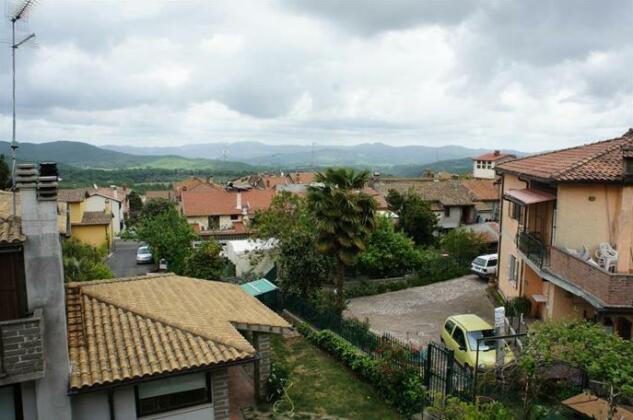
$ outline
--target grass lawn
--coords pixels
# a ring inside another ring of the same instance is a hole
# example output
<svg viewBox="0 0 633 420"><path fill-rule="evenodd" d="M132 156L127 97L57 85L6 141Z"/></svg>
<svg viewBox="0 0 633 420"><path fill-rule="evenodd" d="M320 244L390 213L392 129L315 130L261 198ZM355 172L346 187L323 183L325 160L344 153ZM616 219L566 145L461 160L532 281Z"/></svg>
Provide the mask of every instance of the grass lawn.
<svg viewBox="0 0 633 420"><path fill-rule="evenodd" d="M273 359L288 366L292 372L290 378L293 384L288 393L294 404L296 412L309 412L321 415L331 415L353 419L398 419L402 417L386 404L371 386L359 380L351 371L324 352L313 346L302 337L283 339L277 336L273 336Z"/></svg>

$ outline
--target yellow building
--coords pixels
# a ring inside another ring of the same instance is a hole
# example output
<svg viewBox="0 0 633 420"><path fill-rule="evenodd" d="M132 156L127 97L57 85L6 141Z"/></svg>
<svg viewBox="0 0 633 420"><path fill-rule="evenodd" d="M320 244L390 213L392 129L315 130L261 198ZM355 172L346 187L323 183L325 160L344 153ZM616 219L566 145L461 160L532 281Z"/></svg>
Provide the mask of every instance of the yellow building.
<svg viewBox="0 0 633 420"><path fill-rule="evenodd" d="M97 247L105 246L110 250L113 240L113 231L112 226L113 216L109 209L105 208L101 211L86 211L86 199L88 196L86 189L74 189L70 190L59 190L58 195L58 203L65 203L68 214L68 219L70 227L67 231L67 236L74 237L81 241Z"/></svg>
<svg viewBox="0 0 633 420"><path fill-rule="evenodd" d="M542 319L563 319L582 318L595 321L625 338L631 339L633 318L633 128L621 137L587 145L527 157L500 164L496 169L502 181L501 231L499 249L498 289L506 299L522 296L531 299L533 316Z"/></svg>

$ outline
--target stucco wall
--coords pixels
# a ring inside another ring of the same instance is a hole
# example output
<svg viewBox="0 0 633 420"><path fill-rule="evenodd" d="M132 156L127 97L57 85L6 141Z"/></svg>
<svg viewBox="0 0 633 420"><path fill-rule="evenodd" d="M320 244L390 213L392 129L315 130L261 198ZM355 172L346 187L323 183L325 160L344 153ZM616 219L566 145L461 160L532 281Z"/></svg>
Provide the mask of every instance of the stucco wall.
<svg viewBox="0 0 633 420"><path fill-rule="evenodd" d="M69 203L70 219L71 223L77 223L81 222L81 218L82 219L85 206L85 204L82 200L82 202L74 203Z"/></svg>
<svg viewBox="0 0 633 420"><path fill-rule="evenodd" d="M109 235L109 226L105 225L90 225L86 226L80 225L73 226L72 236L83 242L90 244L96 247L99 247L107 243L108 238Z"/></svg>
<svg viewBox="0 0 633 420"><path fill-rule="evenodd" d="M498 281L499 289L503 295L507 298L515 297L519 295L519 288L520 277L516 287L508 280L510 259L510 255L514 255L518 259L520 259L516 247L515 239L518 228L518 222L510 217L510 202L506 200L502 200L502 212L501 229L500 238L501 236L500 253L498 267ZM520 189L525 188L525 183L519 180L516 176L510 175L504 175L503 192L504 193L512 189Z"/></svg>
<svg viewBox="0 0 633 420"><path fill-rule="evenodd" d="M209 225L207 216L197 216L193 217L187 217L188 224L199 224L202 230L207 230ZM222 229L229 229L233 227L233 222L230 215L228 216L219 216L219 227ZM238 220L241 220L242 216L239 216Z"/></svg>
<svg viewBox="0 0 633 420"><path fill-rule="evenodd" d="M607 242L614 243L616 223L619 207L619 202L622 188L618 186L596 185L563 185L558 186L557 221L555 244L558 246L577 249L585 245L592 250L601 242Z"/></svg>

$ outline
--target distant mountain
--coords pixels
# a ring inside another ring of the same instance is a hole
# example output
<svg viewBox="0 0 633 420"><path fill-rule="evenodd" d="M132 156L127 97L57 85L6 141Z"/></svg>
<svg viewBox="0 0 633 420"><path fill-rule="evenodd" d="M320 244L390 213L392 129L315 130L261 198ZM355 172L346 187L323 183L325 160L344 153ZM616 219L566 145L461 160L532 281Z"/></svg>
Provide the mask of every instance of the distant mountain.
<svg viewBox="0 0 633 420"><path fill-rule="evenodd" d="M124 146L103 146L110 150L140 155L179 155L184 157L217 159L225 156L232 160L251 164L281 168L315 166L351 166L378 169L398 165L423 165L439 161L447 161L468 158L490 151L486 149L472 149L460 146L443 146L439 147L421 146L390 146L380 143L370 143L348 146L315 147L296 145L269 145L257 142L237 142L235 143L213 143L172 147L153 147L149 148ZM507 151L516 154L522 154L515 151Z"/></svg>
<svg viewBox="0 0 633 420"><path fill-rule="evenodd" d="M149 155L141 156L101 148L81 142L61 141L37 144L33 143L20 143L17 152L17 161L52 161L80 168L101 169L124 169L145 168L168 169L208 170L221 172L226 171L234 172L241 171L249 171L254 172L260 169L244 163L219 160L203 159L189 159L178 156L153 156ZM0 142L0 154L10 155L10 142Z"/></svg>
<svg viewBox="0 0 633 420"><path fill-rule="evenodd" d="M471 158L465 158L461 159L445 160L423 165L408 164L410 165L395 165L385 169L385 175L390 175L398 177L418 177L423 175L425 171L440 172L440 171L458 174L466 174L472 172L473 163Z"/></svg>

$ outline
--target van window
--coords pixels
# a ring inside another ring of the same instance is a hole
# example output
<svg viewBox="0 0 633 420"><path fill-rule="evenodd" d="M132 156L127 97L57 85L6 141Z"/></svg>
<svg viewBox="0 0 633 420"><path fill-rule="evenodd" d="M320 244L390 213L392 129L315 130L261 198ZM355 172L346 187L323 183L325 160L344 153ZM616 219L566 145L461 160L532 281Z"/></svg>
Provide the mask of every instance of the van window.
<svg viewBox="0 0 633 420"><path fill-rule="evenodd" d="M445 330L450 334L451 334L455 326L455 324L453 321L449 320L448 319L445 325Z"/></svg>
<svg viewBox="0 0 633 420"><path fill-rule="evenodd" d="M493 267L497 265L497 260L495 259L490 259L489 261L488 259L487 267Z"/></svg>
<svg viewBox="0 0 633 420"><path fill-rule="evenodd" d="M453 337L454 339L460 347L466 348L466 343L464 334L460 327L457 327L453 333Z"/></svg>
<svg viewBox="0 0 633 420"><path fill-rule="evenodd" d="M474 265L479 266L485 267L486 265L486 261L484 258L478 257L473 262Z"/></svg>

